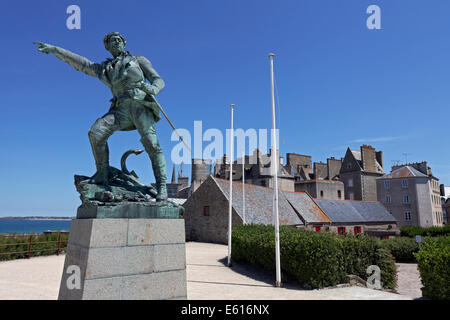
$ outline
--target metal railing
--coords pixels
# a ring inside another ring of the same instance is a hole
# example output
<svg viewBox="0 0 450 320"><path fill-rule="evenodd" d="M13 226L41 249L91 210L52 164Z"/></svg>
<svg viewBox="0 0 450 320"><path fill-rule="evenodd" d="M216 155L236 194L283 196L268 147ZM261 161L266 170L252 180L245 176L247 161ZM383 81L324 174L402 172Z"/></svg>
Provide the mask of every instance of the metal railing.
<svg viewBox="0 0 450 320"><path fill-rule="evenodd" d="M33 237L43 236L43 234L28 234L16 235L18 234L12 235L0 235L0 238L23 238L23 241L27 242L0 244L0 251L3 248L22 246L27 246L28 250L22 251L0 252L0 255L0 256L18 254L27 255L28 260L32 255L32 253L52 251L56 251L56 255L58 255L67 248L68 239L64 240L61 237L61 232L58 232L58 237L56 241L33 241ZM33 250L33 245L41 245L43 244L55 244L55 248Z"/></svg>

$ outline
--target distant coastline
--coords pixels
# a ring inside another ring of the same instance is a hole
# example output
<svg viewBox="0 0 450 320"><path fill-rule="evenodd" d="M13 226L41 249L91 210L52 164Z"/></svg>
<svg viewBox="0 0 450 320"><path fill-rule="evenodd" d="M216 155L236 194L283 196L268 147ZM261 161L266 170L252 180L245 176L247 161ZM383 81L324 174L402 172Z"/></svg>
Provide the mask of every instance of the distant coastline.
<svg viewBox="0 0 450 320"><path fill-rule="evenodd" d="M0 220L71 220L75 218L76 217L49 217L33 216L31 216L26 217L0 217Z"/></svg>

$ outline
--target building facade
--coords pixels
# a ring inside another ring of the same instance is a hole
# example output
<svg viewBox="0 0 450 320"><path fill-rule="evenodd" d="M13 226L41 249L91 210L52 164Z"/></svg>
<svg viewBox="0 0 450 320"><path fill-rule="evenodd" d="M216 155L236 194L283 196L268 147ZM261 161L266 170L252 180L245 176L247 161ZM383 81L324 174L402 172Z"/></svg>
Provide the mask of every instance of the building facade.
<svg viewBox="0 0 450 320"><path fill-rule="evenodd" d="M449 186L445 186L441 183L440 188L441 204L442 208L443 220L443 224L446 225L449 223L450 207L450 188Z"/></svg>
<svg viewBox="0 0 450 320"><path fill-rule="evenodd" d="M344 185L339 179L339 172L341 167L342 159L327 158L327 163L319 162L315 162L312 164L311 156L292 153L288 153L285 168L295 179L295 192L308 192L313 197L317 198L343 200L344 198Z"/></svg>
<svg viewBox="0 0 450 320"><path fill-rule="evenodd" d="M350 233L354 234L363 233L379 237L394 236L398 234L396 219L378 202L314 199L308 193L281 191L279 195L279 224L316 231L329 231L344 234ZM229 181L209 176L205 182L189 197L183 205L185 209L184 215L186 230L186 240L191 241L196 241L220 243L227 243L229 207ZM245 189L240 182L233 182L232 222L233 226L244 224L258 224L269 225L273 224L274 215L273 210L273 189L251 184L245 184Z"/></svg>
<svg viewBox="0 0 450 320"><path fill-rule="evenodd" d="M345 195L345 199L350 200L373 201L377 201L377 178L384 175L382 155L381 151L376 151L372 146L364 145L360 147L360 151L355 151L348 148L344 157L339 174L340 180L344 183Z"/></svg>
<svg viewBox="0 0 450 320"><path fill-rule="evenodd" d="M259 149L255 149L251 156L244 156L244 158L239 158L233 162L233 181L242 181L242 175L244 175L244 180L246 184L250 184L273 188L273 176L271 166L271 153L262 155ZM295 178L283 167L283 158L277 154L278 161L278 186L280 190L289 191L295 191ZM225 156L217 161L214 170L214 176L223 179L229 179L230 167L228 159ZM242 164L243 159L244 159L244 167Z"/></svg>
<svg viewBox="0 0 450 320"><path fill-rule="evenodd" d="M425 162L408 164L403 166L393 166L391 173L385 175L377 179L377 189L378 199L397 220L399 227L404 226L419 226L426 227L443 225L442 209L438 179L433 176L430 169Z"/></svg>

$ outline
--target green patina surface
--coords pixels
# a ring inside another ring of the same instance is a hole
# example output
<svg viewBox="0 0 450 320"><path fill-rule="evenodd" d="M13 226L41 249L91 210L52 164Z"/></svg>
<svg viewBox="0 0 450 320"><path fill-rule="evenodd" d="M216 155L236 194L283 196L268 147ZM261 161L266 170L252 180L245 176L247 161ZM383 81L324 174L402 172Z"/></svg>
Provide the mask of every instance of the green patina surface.
<svg viewBox="0 0 450 320"><path fill-rule="evenodd" d="M106 205L102 206L85 204L79 207L77 213L77 219L99 219L122 218L135 219L139 218L154 219L183 219L181 207L173 207L159 206L146 203L126 203L126 202L119 205Z"/></svg>
<svg viewBox="0 0 450 320"><path fill-rule="evenodd" d="M166 162L156 135L155 123L160 120L159 108L155 96L164 88L165 84L148 59L142 56L134 56L125 50L126 42L125 38L117 32L111 32L104 37L104 46L113 56L100 63L95 63L84 57L63 48L40 42L36 42L39 51L48 54L52 54L59 59L67 63L77 70L99 79L110 89L113 96L109 111L95 122L89 130L89 138L97 170L95 174L90 178L88 183L107 186L119 175L111 171L109 164L109 151L107 140L115 131L122 131L137 130L141 136L141 142L150 158L152 167L156 182L156 190L149 190L148 194L164 205L167 199L166 176ZM127 181L134 180L128 172L124 171ZM139 183L132 181L134 187ZM142 190L142 185L137 186Z"/></svg>

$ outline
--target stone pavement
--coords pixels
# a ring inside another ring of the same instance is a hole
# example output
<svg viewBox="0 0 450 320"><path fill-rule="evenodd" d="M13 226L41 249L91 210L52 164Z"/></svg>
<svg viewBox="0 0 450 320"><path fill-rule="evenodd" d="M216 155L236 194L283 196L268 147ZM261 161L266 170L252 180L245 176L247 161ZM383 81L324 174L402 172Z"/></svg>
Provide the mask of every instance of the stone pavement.
<svg viewBox="0 0 450 320"><path fill-rule="evenodd" d="M415 299L422 299L422 293L420 289L423 286L420 279L420 274L417 268L417 263L397 263L398 285L397 291L399 294L406 295Z"/></svg>
<svg viewBox="0 0 450 320"><path fill-rule="evenodd" d="M347 287L316 290L304 290L295 283L284 284L282 288L276 288L272 285L274 280L272 275L261 269L245 264L236 263L230 268L225 266L227 254L227 246L218 244L189 242L186 244L187 262L187 281L188 299L195 300L232 300L236 299L245 300L353 300L408 300L414 298L417 294L413 291L413 297L407 295L411 291L405 291L402 295L359 287ZM64 255L0 262L0 299L57 299L64 260Z"/></svg>

